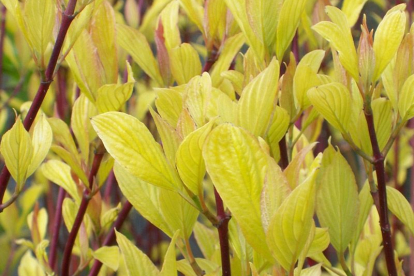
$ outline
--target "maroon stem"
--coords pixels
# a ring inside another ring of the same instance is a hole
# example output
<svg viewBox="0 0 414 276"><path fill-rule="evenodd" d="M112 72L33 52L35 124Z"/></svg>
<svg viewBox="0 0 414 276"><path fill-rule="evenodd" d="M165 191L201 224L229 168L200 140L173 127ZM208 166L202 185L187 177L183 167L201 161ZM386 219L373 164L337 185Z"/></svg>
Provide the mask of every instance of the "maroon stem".
<svg viewBox="0 0 414 276"><path fill-rule="evenodd" d="M0 88L2 88L3 68L4 44L6 30L5 25L6 27L6 16L7 10L5 6L3 5L1 5L1 13L0 32Z"/></svg>
<svg viewBox="0 0 414 276"><path fill-rule="evenodd" d="M55 214L53 227L51 244L50 248L49 259L49 266L53 269L51 270L55 270L56 267L57 253L58 242L59 238L60 228L62 220L62 209L63 201L66 195L66 193L64 189L60 187L59 190L57 202L56 212Z"/></svg>
<svg viewBox="0 0 414 276"><path fill-rule="evenodd" d="M28 131L32 125L37 114L42 104L51 83L52 83L54 71L56 67L58 58L60 53L68 30L72 22L75 17L74 12L77 0L69 0L68 4L66 9L62 15L62 20L58 35L43 79L40 84L38 90L30 108L26 117L23 123L24 127ZM7 188L8 182L10 178L10 173L5 165L0 174L0 204L2 203L5 192Z"/></svg>
<svg viewBox="0 0 414 276"><path fill-rule="evenodd" d="M414 177L411 177L410 186L410 202L412 210L414 210ZM410 254L408 263L409 265L409 276L414 276L414 254ZM414 252L414 238L411 234L410 237L410 248L411 252ZM409 123L409 127L414 130L414 119L411 119ZM414 148L414 138L413 136L410 140L410 145L413 150ZM414 170L414 163L411 168L411 173L413 176Z"/></svg>
<svg viewBox="0 0 414 276"><path fill-rule="evenodd" d="M279 142L280 156L280 166L282 169L282 170L286 169L289 164L287 148L286 141L286 136L285 134Z"/></svg>
<svg viewBox="0 0 414 276"><path fill-rule="evenodd" d="M113 226L103 242L102 246L108 246L114 243L116 235L115 234L115 230L119 230L121 228L127 217L132 208L132 204L128 201L126 201L117 218ZM102 263L98 260L95 259L94 263L89 273L89 276L97 276L102 266Z"/></svg>
<svg viewBox="0 0 414 276"><path fill-rule="evenodd" d="M88 178L89 184L89 189L85 189L80 206L78 211L73 225L68 238L64 251L62 266L61 276L69 276L69 271L71 259L72 251L75 241L77 235L87 209L89 203L91 198L91 190L93 186L93 181L97 173L104 154L103 152L96 152L95 155L91 170Z"/></svg>
<svg viewBox="0 0 414 276"><path fill-rule="evenodd" d="M217 60L218 58L218 54L216 50L214 48L208 55L206 61L202 70L204 72L209 72L212 67Z"/></svg>
<svg viewBox="0 0 414 276"><path fill-rule="evenodd" d="M387 197L386 190L386 183L384 163L384 157L380 151L375 130L374 124L374 120L371 108L368 106L365 110L365 115L368 127L370 137L374 160L374 165L377 177L378 188L377 192L371 193L375 201L378 195L378 204L377 206L380 219L381 232L382 234L384 251L388 273L389 276L398 276L394 259L394 252L392 244L391 234L391 230L388 217Z"/></svg>
<svg viewBox="0 0 414 276"><path fill-rule="evenodd" d="M228 230L228 224L231 217L230 215L226 214L222 200L216 189L214 187L214 191L216 202L217 214L217 218L219 222L217 226L219 237L221 255L222 269L222 276L231 276L230 253L229 243Z"/></svg>

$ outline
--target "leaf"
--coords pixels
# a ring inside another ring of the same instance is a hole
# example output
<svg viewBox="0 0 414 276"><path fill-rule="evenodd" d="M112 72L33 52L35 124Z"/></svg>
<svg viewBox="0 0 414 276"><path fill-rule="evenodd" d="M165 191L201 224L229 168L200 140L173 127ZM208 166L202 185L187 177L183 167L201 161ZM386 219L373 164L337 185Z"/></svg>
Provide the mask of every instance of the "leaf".
<svg viewBox="0 0 414 276"><path fill-rule="evenodd" d="M276 52L277 60L282 60L285 52L291 43L292 40L299 25L300 19L302 13L305 9L307 1L305 0L284 0L280 13L280 17L277 26Z"/></svg>
<svg viewBox="0 0 414 276"><path fill-rule="evenodd" d="M114 172L122 193L127 199L142 216L158 228L171 237L173 233L163 217L161 210L160 203L158 200L159 188L143 181L126 171L122 166L115 162L114 168Z"/></svg>
<svg viewBox="0 0 414 276"><path fill-rule="evenodd" d="M394 188L387 186L388 206L390 210L410 231L413 236L414 234L414 214L409 202L407 200L399 191Z"/></svg>
<svg viewBox="0 0 414 276"><path fill-rule="evenodd" d="M206 259L210 259L214 256L213 255L216 250L216 244L218 244L218 239L217 230L208 228L207 226L202 223L198 222L196 222L194 229L194 236L201 251Z"/></svg>
<svg viewBox="0 0 414 276"><path fill-rule="evenodd" d="M309 233L313 224L313 219L315 200L315 179L317 174L314 170L310 176L289 195L278 209L269 226L267 234L267 243L274 257L283 268L288 271L293 271L296 262L307 241Z"/></svg>
<svg viewBox="0 0 414 276"><path fill-rule="evenodd" d="M169 276L176 275L177 273L176 252L175 247L176 241L179 235L179 231L177 230L172 238L164 258L164 261L161 272L160 271L160 276Z"/></svg>
<svg viewBox="0 0 414 276"><path fill-rule="evenodd" d="M395 10L391 12L388 12L378 26L375 33L373 47L375 55L375 65L373 79L374 82L378 80L383 71L389 63L396 53L405 33L406 18L404 10Z"/></svg>
<svg viewBox="0 0 414 276"><path fill-rule="evenodd" d="M0 148L1 153L4 158L7 168L11 175L17 183L17 190L20 191L23 185L27 178L27 174L29 166L33 156L33 148L29 133L25 129L22 122L18 116L12 128L4 134L1 141Z"/></svg>
<svg viewBox="0 0 414 276"><path fill-rule="evenodd" d="M224 1L220 0L210 0L205 3L204 17L205 19L204 24L204 33L207 34L208 39L212 41L216 39L221 40L226 30L227 16L226 17L227 12L227 8Z"/></svg>
<svg viewBox="0 0 414 276"><path fill-rule="evenodd" d="M96 45L97 51L104 70L105 79L105 83L116 83L118 76L118 69L117 52L115 40L116 33L115 26L115 14L114 10L111 5L108 1L103 1L101 4L97 5L94 14L93 19L90 26L91 37L93 41L94 45Z"/></svg>
<svg viewBox="0 0 414 276"><path fill-rule="evenodd" d="M300 152L295 155L293 159L289 164L287 168L284 170L284 174L291 189L295 189L300 183L300 172L304 165L305 160L308 155L316 145L316 143L313 143L309 145L300 150Z"/></svg>
<svg viewBox="0 0 414 276"><path fill-rule="evenodd" d="M170 60L171 72L178 85L185 84L189 82L191 78L199 74L202 69L200 60L197 52L191 45L187 43L183 43L178 47L171 49L170 54Z"/></svg>
<svg viewBox="0 0 414 276"><path fill-rule="evenodd" d="M359 203L360 201L359 211L356 228L354 228L353 239L352 237L351 245L351 249L355 250L355 245L357 244L360 237L361 232L367 220L370 210L374 203L371 195L368 181L368 179L359 193Z"/></svg>
<svg viewBox="0 0 414 276"><path fill-rule="evenodd" d="M110 84L101 86L98 90L96 94L96 106L98 109L99 113L102 113L110 111L120 111L121 109L131 96L134 88L135 80L133 77L133 72L131 66L127 61L127 67L128 81L124 84Z"/></svg>
<svg viewBox="0 0 414 276"><path fill-rule="evenodd" d="M48 118L48 121L52 129L53 133L54 144L56 144L61 146L67 150L77 161L80 161L80 155L78 154L78 150L75 143L71 133L67 124L60 119L51 117L53 118ZM89 145L89 140L88 143Z"/></svg>
<svg viewBox="0 0 414 276"><path fill-rule="evenodd" d="M80 203L80 196L78 192L76 184L72 178L71 174L71 170L69 166L62 162L57 160L50 160L40 166L40 170L47 179L63 188L77 203Z"/></svg>
<svg viewBox="0 0 414 276"><path fill-rule="evenodd" d="M205 160L207 170L218 192L238 223L246 239L253 248L267 259L272 260L269 250L265 245L265 234L262 225L260 211L260 203L261 193L267 169L267 156L262 150L257 140L253 137L244 129L235 127L229 124L222 124L215 128L210 134L205 143L203 150L203 156Z"/></svg>
<svg viewBox="0 0 414 276"><path fill-rule="evenodd" d="M116 161L130 173L143 180L151 184L168 189L173 190L179 188L181 184L177 174L167 161L160 146L154 139L146 126L137 119L130 115L118 112L109 112L93 117L91 122L96 132L103 142L107 150Z"/></svg>
<svg viewBox="0 0 414 276"><path fill-rule="evenodd" d="M121 24L117 24L117 39L116 41L118 45L128 52L141 68L147 74L160 85L162 85L163 81L156 61L146 38L143 34L136 30L128 26Z"/></svg>
<svg viewBox="0 0 414 276"><path fill-rule="evenodd" d="M342 7L342 12L346 15L349 25L350 29L354 26L358 19L361 11L367 1L368 0L344 0Z"/></svg>
<svg viewBox="0 0 414 276"><path fill-rule="evenodd" d="M152 262L147 255L140 250L130 241L122 234L115 229L116 238L117 242L122 253L122 257L125 262L127 270L129 276L155 276L160 274L159 270L156 267Z"/></svg>
<svg viewBox="0 0 414 276"><path fill-rule="evenodd" d="M178 28L178 24L179 2L177 1L171 1L163 10L160 14L159 20L162 21L163 30L163 34L165 42L165 45L168 51L179 46L181 43L180 33Z"/></svg>
<svg viewBox="0 0 414 276"><path fill-rule="evenodd" d="M315 230L315 234L311 244L308 252L307 255L311 257L322 252L329 246L330 242L329 234L327 228L320 228L316 227Z"/></svg>
<svg viewBox="0 0 414 276"><path fill-rule="evenodd" d="M358 59L348 21L345 14L341 12L338 8L331 6L326 6L326 12L333 22L328 22L326 21L320 22L311 28L315 31L325 39L330 42L332 46L338 53L340 62L343 66L357 82L359 77L358 72Z"/></svg>
<svg viewBox="0 0 414 276"><path fill-rule="evenodd" d="M402 120L406 121L413 117L414 117L414 91L413 93L414 87L414 75L411 75L411 76L407 78L402 87L400 94L400 98L398 101L398 110L402 119Z"/></svg>
<svg viewBox="0 0 414 276"><path fill-rule="evenodd" d="M279 64L277 60L273 59L269 66L246 86L239 101L238 114L239 122L240 126L250 131L255 136L263 136L270 122L272 112L276 104L276 100L278 91L279 71Z"/></svg>
<svg viewBox="0 0 414 276"><path fill-rule="evenodd" d="M316 110L333 126L339 130L343 133L348 132L350 122L351 110L351 98L350 94L348 90L343 84L339 83L329 83L331 84L322 85L311 89L307 92L309 99Z"/></svg>
<svg viewBox="0 0 414 276"><path fill-rule="evenodd" d="M39 119L34 127L32 138L32 142L31 140L33 151L33 155L29 166L27 170L27 177L31 175L40 165L43 161L48 153L52 143L53 135L52 130L44 114L41 114Z"/></svg>
<svg viewBox="0 0 414 276"><path fill-rule="evenodd" d="M317 201L316 210L318 218L322 227L327 227L329 232L331 243L339 254L343 253L352 239L355 228L355 223L358 219L359 209L359 203L358 190L352 170L345 159L340 152L336 152L330 162L322 167L321 174L318 181L319 189L317 195Z"/></svg>
<svg viewBox="0 0 414 276"><path fill-rule="evenodd" d="M117 271L119 266L119 248L116 246L104 246L97 249L97 250L92 253L93 257L98 260L102 263L110 268L115 271Z"/></svg>
<svg viewBox="0 0 414 276"><path fill-rule="evenodd" d="M180 176L183 182L194 195L203 196L203 187L202 185L206 170L204 161L202 155L202 149L205 141L213 126L215 122L214 119L202 127L191 133L183 140L178 149L176 157L176 166Z"/></svg>
<svg viewBox="0 0 414 276"><path fill-rule="evenodd" d="M45 69L46 64L48 60L45 60L45 53L49 43L53 38L53 34L52 34L55 23L56 11L55 3L51 0L32 0L28 1L25 1L25 8L23 14L29 40L30 40L29 44L33 47L33 49L36 59L37 65Z"/></svg>
<svg viewBox="0 0 414 276"><path fill-rule="evenodd" d="M318 70L325 55L325 52L322 50L315 50L305 55L301 60L296 68L295 74L293 78L293 90L295 98L295 101L297 108L303 110L310 106L310 102L306 94L309 89L318 85L322 84L317 75ZM308 81L302 81L306 79Z"/></svg>
<svg viewBox="0 0 414 276"><path fill-rule="evenodd" d="M380 150L384 148L388 141L391 135L392 130L393 116L392 105L390 101L384 98L379 98L372 101L372 105L374 120L374 124L378 142Z"/></svg>
<svg viewBox="0 0 414 276"><path fill-rule="evenodd" d="M204 11L203 7L200 3L195 0L179 0L181 6L186 13L189 19L197 26L200 31L204 34L203 19Z"/></svg>
<svg viewBox="0 0 414 276"><path fill-rule="evenodd" d="M155 102L156 107L158 112L161 116L164 119L173 127L177 126L177 124L183 108L183 102L181 94L177 91L170 89L159 89L161 90L156 90L157 94L157 98Z"/></svg>
<svg viewBox="0 0 414 276"><path fill-rule="evenodd" d="M206 123L207 119L207 108L212 87L211 79L209 73L203 73L203 75L194 77L186 86L186 95L185 106L187 107L190 114L197 126L197 127L201 127Z"/></svg>

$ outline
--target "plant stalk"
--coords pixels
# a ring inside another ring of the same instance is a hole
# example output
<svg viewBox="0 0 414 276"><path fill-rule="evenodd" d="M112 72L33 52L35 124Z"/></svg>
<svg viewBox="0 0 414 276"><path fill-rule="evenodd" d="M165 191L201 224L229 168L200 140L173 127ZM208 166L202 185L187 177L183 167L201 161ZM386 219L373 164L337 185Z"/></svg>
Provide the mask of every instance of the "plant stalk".
<svg viewBox="0 0 414 276"><path fill-rule="evenodd" d="M230 251L229 245L228 228L228 224L231 217L230 215L226 214L223 202L220 196L214 187L215 200L216 198L217 218L220 224L216 225L218 230L220 246L221 257L222 267L222 276L231 276Z"/></svg>
<svg viewBox="0 0 414 276"><path fill-rule="evenodd" d="M66 194L65 190L61 187L59 189L58 197L56 205L57 205L54 220L52 237L49 256L49 265L53 271L56 267L57 253L58 242L59 238L60 228L62 220L62 207L64 199Z"/></svg>
<svg viewBox="0 0 414 276"><path fill-rule="evenodd" d="M378 189L377 194L378 192L378 205L376 205L379 213L381 230L383 240L383 244L386 262L388 273L389 276L398 276L394 259L394 252L391 240L391 230L388 217L387 197L386 190L386 183L384 161L384 157L380 151L375 130L374 124L374 120L370 103L365 106L365 116L367 123L370 137L374 160L373 165L374 165L377 177ZM372 194L375 202L376 195Z"/></svg>
<svg viewBox="0 0 414 276"><path fill-rule="evenodd" d="M3 63L4 49L4 45L6 29L6 16L7 10L5 6L3 5L1 5L1 11L0 9L1 14L0 29L0 88L2 88L2 87L3 81L2 83L3 75Z"/></svg>
<svg viewBox="0 0 414 276"><path fill-rule="evenodd" d="M286 139L286 135L284 135L282 139L279 141L280 157L280 166L282 170L286 169L289 164L288 152L287 150Z"/></svg>
<svg viewBox="0 0 414 276"><path fill-rule="evenodd" d="M76 217L68 238L64 251L63 259L62 264L61 276L69 276L69 271L71 259L72 251L75 241L77 235L80 227L83 221L84 216L91 198L91 192L93 185L93 181L97 173L104 154L104 152L98 151L95 154L95 155L90 173L88 178L89 184L89 189L85 189L80 206L77 213Z"/></svg>
<svg viewBox="0 0 414 276"><path fill-rule="evenodd" d="M44 75L44 78L41 82L35 97L23 123L24 127L28 132L32 125L37 114L42 104L48 90L53 80L53 76L57 63L58 58L63 46L64 41L68 30L72 22L75 17L74 11L76 6L77 0L69 0L68 4L66 9L62 15L62 20L60 28L58 34L47 68ZM10 173L5 164L0 174L0 204L2 203L5 192L7 188L8 182L10 178Z"/></svg>
<svg viewBox="0 0 414 276"><path fill-rule="evenodd" d="M127 200L119 213L117 218L113 226L103 242L102 246L108 246L114 243L115 241L115 229L118 230L121 228L127 217L132 208L132 204L128 201ZM97 276L102 266L102 263L98 260L95 259L94 263L89 273L89 276Z"/></svg>

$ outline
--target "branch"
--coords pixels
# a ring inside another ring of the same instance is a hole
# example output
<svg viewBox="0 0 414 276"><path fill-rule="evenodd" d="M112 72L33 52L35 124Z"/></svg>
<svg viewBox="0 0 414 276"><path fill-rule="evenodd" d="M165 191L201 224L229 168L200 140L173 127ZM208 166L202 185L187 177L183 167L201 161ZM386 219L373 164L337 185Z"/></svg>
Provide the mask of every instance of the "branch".
<svg viewBox="0 0 414 276"><path fill-rule="evenodd" d="M43 79L40 84L38 90L30 108L26 117L23 123L24 127L28 132L32 125L37 114L42 104L48 90L53 80L53 74L56 67L57 61L60 53L68 30L72 22L75 17L74 12L77 0L69 0L67 7L65 11L62 15L62 20L58 35ZM5 192L7 188L8 182L10 178L10 173L5 164L0 174L0 204L2 203Z"/></svg>
<svg viewBox="0 0 414 276"><path fill-rule="evenodd" d="M65 190L61 187L60 186L59 190L57 202L56 211L54 219L52 238L50 249L49 258L49 266L53 269L51 270L55 270L56 266L57 252L58 242L62 217L62 205L66 194Z"/></svg>
<svg viewBox="0 0 414 276"><path fill-rule="evenodd" d="M394 252L393 247L391 241L391 231L389 222L388 217L387 196L386 191L386 184L384 162L384 157L380 151L375 130L374 124L374 120L370 103L366 104L364 112L368 127L372 148L374 160L373 164L376 172L378 185L378 206L377 207L380 219L380 223L386 262L388 273L389 276L398 276L394 259ZM374 202L377 196L372 193L374 200Z"/></svg>
<svg viewBox="0 0 414 276"><path fill-rule="evenodd" d="M229 244L228 227L229 220L231 219L231 216L227 214L224 209L224 205L222 200L216 189L214 187L214 192L216 201L217 215L217 219L219 220L219 224L216 226L218 230L220 246L221 257L222 267L222 276L231 276L230 252Z"/></svg>

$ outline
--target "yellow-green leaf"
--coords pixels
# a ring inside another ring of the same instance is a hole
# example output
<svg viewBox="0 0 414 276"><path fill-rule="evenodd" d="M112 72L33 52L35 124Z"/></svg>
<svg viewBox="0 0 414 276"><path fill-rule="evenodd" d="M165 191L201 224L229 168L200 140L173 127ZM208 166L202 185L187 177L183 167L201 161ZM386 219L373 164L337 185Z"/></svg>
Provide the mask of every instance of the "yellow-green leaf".
<svg viewBox="0 0 414 276"><path fill-rule="evenodd" d="M181 43L180 33L178 27L179 1L171 1L163 10L160 15L160 20L162 21L163 29L163 34L165 41L165 45L168 51L174 48L179 46Z"/></svg>
<svg viewBox="0 0 414 276"><path fill-rule="evenodd" d="M143 34L136 30L126 25L118 24L117 27L117 44L128 52L132 57L145 72L147 74L160 85L162 85L163 81L156 61L146 38Z"/></svg>
<svg viewBox="0 0 414 276"><path fill-rule="evenodd" d="M334 49L334 50L338 52L340 62L346 70L350 73L353 78L357 81L359 77L358 72L358 59L348 21L344 13L343 13L337 8L333 6L327 6L326 11L329 16L333 22L329 22L325 21L318 23L311 28L314 30L324 38L330 42Z"/></svg>
<svg viewBox="0 0 414 276"><path fill-rule="evenodd" d="M258 141L244 129L235 127L229 124L222 124L214 129L210 134L203 149L203 156L205 160L207 170L217 190L225 203L228 207L239 224L246 239L255 250L264 256L267 260L272 260L269 249L265 246L266 242L265 235L261 220L260 201L262 189L267 169L267 156L260 147Z"/></svg>
<svg viewBox="0 0 414 276"><path fill-rule="evenodd" d="M414 75L412 75L405 81L400 93L400 97L398 101L398 108L401 118L405 121L409 120L410 118L414 117Z"/></svg>
<svg viewBox="0 0 414 276"><path fill-rule="evenodd" d="M129 276L156 276L160 274L158 269L152 262L147 255L140 250L130 241L121 233L115 230L116 238L117 242L122 253L122 257L125 262L127 270Z"/></svg>
<svg viewBox="0 0 414 276"><path fill-rule="evenodd" d="M39 119L34 127L32 138L33 155L29 166L27 172L27 177L31 175L41 164L48 153L52 143L53 135L52 130L44 114L41 114Z"/></svg>
<svg viewBox="0 0 414 276"><path fill-rule="evenodd" d="M156 107L158 112L161 116L164 119L173 127L177 126L177 124L183 108L183 102L181 94L177 91L170 89L160 89L156 90L157 94L157 98L155 102Z"/></svg>
<svg viewBox="0 0 414 276"><path fill-rule="evenodd" d="M372 105L374 120L374 124L378 142L380 150L382 150L388 141L391 135L392 129L393 118L392 105L390 101L384 98L379 98L372 101Z"/></svg>
<svg viewBox="0 0 414 276"><path fill-rule="evenodd" d="M176 241L179 235L179 230L177 230L172 238L164 258L164 261L161 272L160 271L160 276L172 276L177 274L176 252L175 247Z"/></svg>
<svg viewBox="0 0 414 276"><path fill-rule="evenodd" d="M283 137L286 133L289 126L290 121L290 117L286 110L282 107L276 106L275 111L273 115L273 119L268 131L267 136L267 140L271 149L272 153L272 154L275 158L275 160L279 149L279 142Z"/></svg>
<svg viewBox="0 0 414 276"><path fill-rule="evenodd" d="M97 250L92 253L93 257L98 260L105 265L109 267L113 270L115 271L118 269L119 265L119 248L116 246L104 246L97 249Z"/></svg>
<svg viewBox="0 0 414 276"><path fill-rule="evenodd" d="M302 13L305 9L307 1L305 0L284 0L280 13L280 17L277 26L277 30L276 51L278 60L282 60L285 52L291 43L292 40L299 25L300 19Z"/></svg>
<svg viewBox="0 0 414 276"><path fill-rule="evenodd" d="M309 99L316 110L333 126L339 130L343 133L347 132L349 127L351 111L351 96L349 91L343 84L339 83L329 83L331 84L322 85L316 88L312 88L307 92Z"/></svg>
<svg viewBox="0 0 414 276"><path fill-rule="evenodd" d="M166 159L159 144L154 139L149 131L144 124L134 117L124 113L116 112L108 112L92 118L92 124L96 132L103 142L108 152L113 156L115 160L129 172L139 178L147 182L157 186L172 190L179 188L181 183L176 172L171 166Z"/></svg>
<svg viewBox="0 0 414 276"><path fill-rule="evenodd" d="M196 222L194 229L194 236L201 251L206 259L211 259L213 255L216 250L216 245L219 241L218 238L217 230L208 228L207 226L200 222Z"/></svg>
<svg viewBox="0 0 414 276"><path fill-rule="evenodd" d="M413 236L414 234L414 214L409 202L407 200L399 191L394 188L387 186L388 206L390 210L403 224L407 226L410 231Z"/></svg>
<svg viewBox="0 0 414 276"><path fill-rule="evenodd" d="M357 21L359 17L361 11L367 0L344 0L342 7L342 10L346 16L348 20L349 27L353 27Z"/></svg>
<svg viewBox="0 0 414 276"><path fill-rule="evenodd" d="M76 184L72 178L71 174L71 170L69 166L62 162L57 160L51 160L41 165L40 169L43 174L47 179L63 188L77 203L80 203L80 196L78 192Z"/></svg>
<svg viewBox="0 0 414 276"><path fill-rule="evenodd" d="M269 226L267 234L267 243L274 257L283 268L288 271L293 271L296 262L307 241L309 233L313 224L313 219L315 200L315 180L317 173L315 169L308 178L301 184L289 195L278 209Z"/></svg>
<svg viewBox="0 0 414 276"><path fill-rule="evenodd" d="M185 84L189 82L191 78L201 73L201 64L200 59L197 52L191 45L187 43L183 43L178 47L171 49L170 54L170 62L171 72L178 85Z"/></svg>
<svg viewBox="0 0 414 276"><path fill-rule="evenodd" d="M327 227L329 232L331 242L338 253L343 253L352 239L355 228L355 223L358 219L359 207L359 203L358 190L353 172L345 159L340 152L336 152L334 156L329 163L324 165L320 173L321 175L318 181L319 189L317 195L317 202L316 209L318 217L322 227Z"/></svg>
<svg viewBox="0 0 414 276"><path fill-rule="evenodd" d="M278 92L279 72L279 64L277 60L273 59L269 66L246 86L239 101L238 114L239 124L256 136L263 136L270 122L272 112L276 104L276 100Z"/></svg>
<svg viewBox="0 0 414 276"><path fill-rule="evenodd" d="M301 181L300 176L301 176L300 172L303 167L304 167L304 163L309 153L310 155L312 150L316 145L316 143L311 143L313 144L308 145L298 152L293 158L286 169L285 168L284 173L291 188L291 189L295 189L300 183Z"/></svg>
<svg viewBox="0 0 414 276"><path fill-rule="evenodd" d="M33 156L33 147L31 139L29 133L26 131L20 118L17 118L12 128L3 135L0 146L0 150L3 157L4 157L5 163L11 175L17 183L17 190L21 189L27 177L27 173Z"/></svg>
<svg viewBox="0 0 414 276"><path fill-rule="evenodd" d="M405 34L406 18L404 10L397 10L387 13L383 19L380 23L375 33L373 47L375 55L375 66L374 70L373 81L378 80L381 74L386 67L389 63L396 53L404 35Z"/></svg>
<svg viewBox="0 0 414 276"><path fill-rule="evenodd" d="M115 162L114 168L114 172L120 188L123 194L139 213L146 219L169 236L172 236L174 232L171 231L162 214L159 199L158 201L159 188L143 181L126 171L122 166Z"/></svg>
<svg viewBox="0 0 414 276"><path fill-rule="evenodd" d="M209 101L212 85L210 75L207 73L203 73L203 75L194 77L188 84L186 88L186 95L185 106L187 107L190 114L197 126L197 127L201 127L206 123L207 119L207 108Z"/></svg>
<svg viewBox="0 0 414 276"><path fill-rule="evenodd" d="M210 121L210 122L188 135L179 146L176 157L176 163L177 169L182 180L187 187L193 194L197 195L202 196L203 190L202 182L206 171L204 161L202 155L202 150L204 143L214 124L214 121Z"/></svg>

